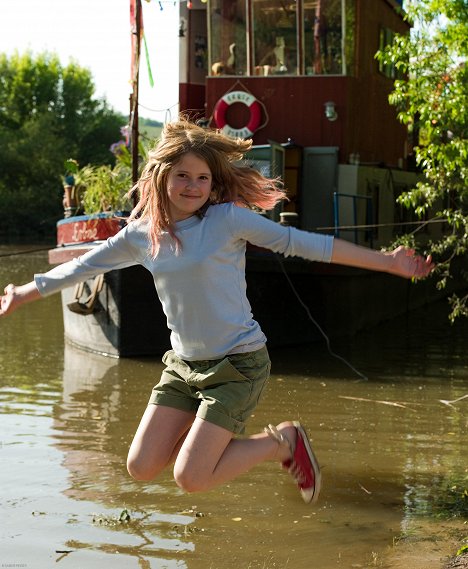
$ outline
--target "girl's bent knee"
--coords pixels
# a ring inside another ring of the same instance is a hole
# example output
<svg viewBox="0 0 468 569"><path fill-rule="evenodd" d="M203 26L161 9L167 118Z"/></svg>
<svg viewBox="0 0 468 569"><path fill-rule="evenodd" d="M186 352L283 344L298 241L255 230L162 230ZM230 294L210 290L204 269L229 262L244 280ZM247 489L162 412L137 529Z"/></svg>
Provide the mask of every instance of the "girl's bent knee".
<svg viewBox="0 0 468 569"><path fill-rule="evenodd" d="M186 470L178 471L175 468L174 473L174 479L179 488L184 491L188 493L193 493L200 492L205 490L209 487L202 478L198 476L194 476L191 472Z"/></svg>
<svg viewBox="0 0 468 569"><path fill-rule="evenodd" d="M153 480L158 473L155 469L150 469L141 464L139 461L128 459L127 462L127 470L131 477L136 480L141 481L149 481Z"/></svg>

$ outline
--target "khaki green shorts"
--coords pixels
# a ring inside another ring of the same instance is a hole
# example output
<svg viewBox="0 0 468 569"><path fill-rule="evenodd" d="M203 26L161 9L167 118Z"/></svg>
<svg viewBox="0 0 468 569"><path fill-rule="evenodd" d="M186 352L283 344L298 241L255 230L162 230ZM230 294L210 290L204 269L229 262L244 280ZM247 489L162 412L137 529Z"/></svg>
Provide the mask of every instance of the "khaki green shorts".
<svg viewBox="0 0 468 569"><path fill-rule="evenodd" d="M271 366L267 348L263 347L257 351L231 355L215 360L187 361L179 359L172 350L164 355L162 361L167 366L162 373L161 380L153 389L149 403L167 406L194 413L198 417L222 427L236 434L242 434L245 429L245 423L257 405L269 377Z"/></svg>

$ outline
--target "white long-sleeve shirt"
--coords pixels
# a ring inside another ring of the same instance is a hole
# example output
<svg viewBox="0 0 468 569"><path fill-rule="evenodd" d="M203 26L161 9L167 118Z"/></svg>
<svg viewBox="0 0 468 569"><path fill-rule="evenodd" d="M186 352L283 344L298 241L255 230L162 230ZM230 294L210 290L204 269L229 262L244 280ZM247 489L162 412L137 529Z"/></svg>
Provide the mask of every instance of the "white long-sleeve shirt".
<svg viewBox="0 0 468 569"><path fill-rule="evenodd" d="M174 225L182 246L176 253L175 243L167 233L163 235L158 253L155 258L151 257L146 222L134 221L104 243L83 255L42 274L35 275L36 286L44 297L100 273L140 264L150 271L171 332L171 344L176 354L184 360L216 359L229 354L253 351L263 346L267 340L258 323L254 320L246 294L245 255L247 242L289 256L297 256L314 261L330 262L333 246L333 237L303 231L273 222L248 209L230 203L210 206L203 218L193 216Z"/></svg>

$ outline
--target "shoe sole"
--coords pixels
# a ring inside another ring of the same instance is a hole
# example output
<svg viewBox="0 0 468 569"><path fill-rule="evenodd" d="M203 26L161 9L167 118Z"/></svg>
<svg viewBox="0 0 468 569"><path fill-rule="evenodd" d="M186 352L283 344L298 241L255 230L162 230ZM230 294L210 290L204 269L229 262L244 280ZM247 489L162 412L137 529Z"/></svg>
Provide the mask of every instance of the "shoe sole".
<svg viewBox="0 0 468 569"><path fill-rule="evenodd" d="M313 451L310 443L309 438L305 430L302 426L299 421L293 421L294 426L302 436L303 442L314 470L315 480L315 486L314 493L311 499L305 501L310 504L317 502L321 489L321 473L319 464L317 459Z"/></svg>

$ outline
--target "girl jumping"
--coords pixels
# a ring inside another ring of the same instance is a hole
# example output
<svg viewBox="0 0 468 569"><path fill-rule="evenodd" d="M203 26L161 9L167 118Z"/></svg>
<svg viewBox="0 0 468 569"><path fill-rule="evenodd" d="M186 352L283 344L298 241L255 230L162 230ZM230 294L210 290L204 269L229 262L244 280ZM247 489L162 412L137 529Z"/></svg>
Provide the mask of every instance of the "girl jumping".
<svg viewBox="0 0 468 569"><path fill-rule="evenodd" d="M391 273L406 278L423 278L434 268L430 258L425 259L402 246L386 254L334 238L280 225L258 214L254 209L271 209L286 196L275 181L238 162L251 145L251 141L231 138L183 120L165 125L159 144L150 152L148 162L134 190L138 193L138 200L125 228L102 244L78 258L35 276L32 282L18 286L8 284L1 299L0 315L7 315L23 304L52 294L101 273L140 264L150 271L170 329L172 349L162 357L166 367L153 390L129 451L127 467L131 476L139 480L151 480L172 463L175 482L186 492L204 491L229 481L264 461L278 461L294 476L304 500L308 503L317 501L321 484L320 468L304 428L296 421L285 421L276 426L269 425L264 432L240 438L271 373L264 332L253 318L246 294L245 257L247 242L285 255Z"/></svg>

